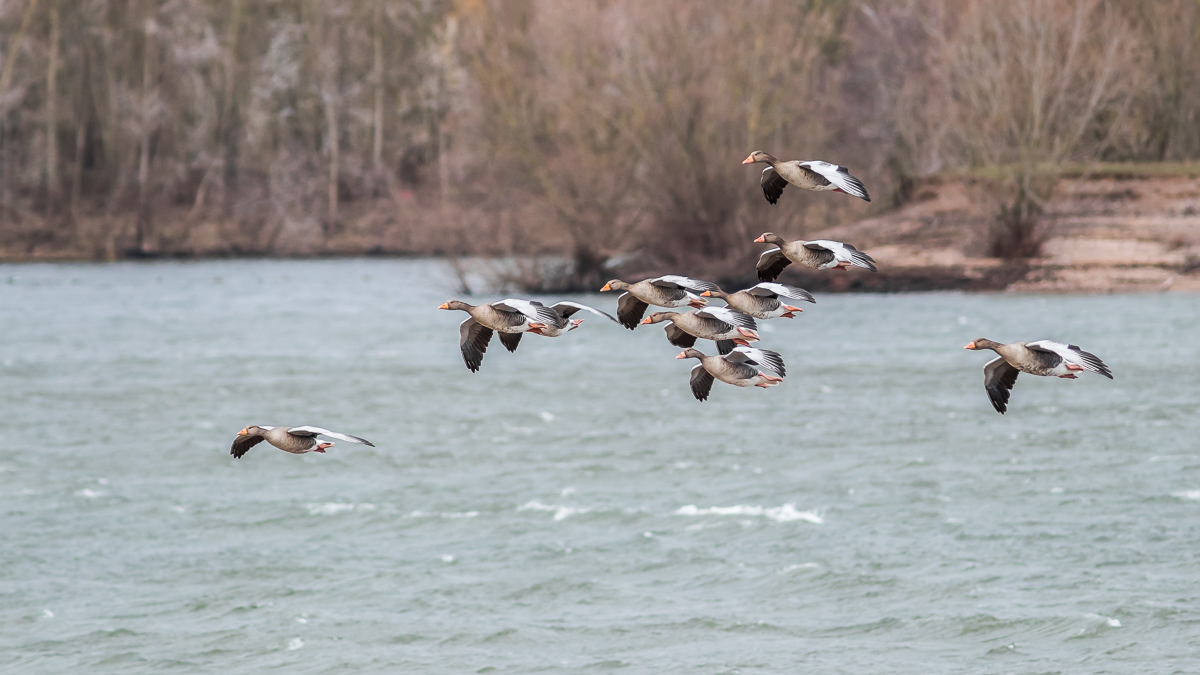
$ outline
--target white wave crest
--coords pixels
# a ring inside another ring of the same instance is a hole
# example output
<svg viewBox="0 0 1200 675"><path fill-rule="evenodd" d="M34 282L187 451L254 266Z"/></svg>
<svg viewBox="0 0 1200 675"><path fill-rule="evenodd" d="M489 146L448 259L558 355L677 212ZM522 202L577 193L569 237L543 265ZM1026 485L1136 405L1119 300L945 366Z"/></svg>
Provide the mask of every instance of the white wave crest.
<svg viewBox="0 0 1200 675"><path fill-rule="evenodd" d="M479 516L479 511L457 512L432 512L414 511L409 514L409 518L444 518L449 519L472 518Z"/></svg>
<svg viewBox="0 0 1200 675"><path fill-rule="evenodd" d="M1122 626L1120 620L1110 617L1094 613L1085 613L1082 618L1093 621L1103 621L1108 627L1112 627L1114 628Z"/></svg>
<svg viewBox="0 0 1200 675"><path fill-rule="evenodd" d="M1183 491L1172 492L1171 495L1178 498L1190 500L1200 500L1200 490L1189 490Z"/></svg>
<svg viewBox="0 0 1200 675"><path fill-rule="evenodd" d="M553 520L560 521L572 515L591 511L592 509L584 507L573 507L558 505L549 505L541 503L537 501L531 501L517 508L518 511L536 510L534 511L554 511Z"/></svg>
<svg viewBox="0 0 1200 675"><path fill-rule="evenodd" d="M305 506L309 511L310 515L333 515L355 511L372 511L376 508L374 504L335 503L310 504Z"/></svg>
<svg viewBox="0 0 1200 675"><path fill-rule="evenodd" d="M688 505L681 507L675 511L675 515L695 516L702 515L733 515L762 516L777 522L789 522L802 521L817 524L823 524L823 518L815 512L809 511L797 511L791 502L778 507L768 507L745 505L739 505L728 507L719 507L699 508L694 505Z"/></svg>

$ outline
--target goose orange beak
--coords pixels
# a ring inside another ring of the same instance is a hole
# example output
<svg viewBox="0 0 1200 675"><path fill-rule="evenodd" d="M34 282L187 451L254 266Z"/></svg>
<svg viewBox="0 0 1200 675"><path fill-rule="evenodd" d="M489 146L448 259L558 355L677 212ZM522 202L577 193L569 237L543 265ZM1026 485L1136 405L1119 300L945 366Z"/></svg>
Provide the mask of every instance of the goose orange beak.
<svg viewBox="0 0 1200 675"><path fill-rule="evenodd" d="M977 347L975 347L975 342L971 342L963 348L969 350L973 350Z"/></svg>
<svg viewBox="0 0 1200 675"><path fill-rule="evenodd" d="M450 309L449 307L449 303L447 302L448 303L444 303L437 308L441 309Z"/></svg>
<svg viewBox="0 0 1200 675"><path fill-rule="evenodd" d="M760 236L754 240L754 243L765 243L765 241L764 236Z"/></svg>
<svg viewBox="0 0 1200 675"><path fill-rule="evenodd" d="M647 317L640 322L640 324L648 324L652 323L650 317Z"/></svg>
<svg viewBox="0 0 1200 675"><path fill-rule="evenodd" d="M687 358L687 356L686 351L681 353L676 357L677 361L679 359L683 359Z"/></svg>
<svg viewBox="0 0 1200 675"><path fill-rule="evenodd" d="M710 291L705 291L700 294L702 298L703 297L712 297L712 295Z"/></svg>
<svg viewBox="0 0 1200 675"><path fill-rule="evenodd" d="M606 283L600 290L602 292L610 291L612 290L610 284Z"/></svg>
<svg viewBox="0 0 1200 675"><path fill-rule="evenodd" d="M743 165L747 164L754 163L753 156L754 155L751 155L746 158L742 163Z"/></svg>
<svg viewBox="0 0 1200 675"><path fill-rule="evenodd" d="M237 435L242 436L248 435L248 433L249 433L247 428L243 428L243 429L239 431Z"/></svg>

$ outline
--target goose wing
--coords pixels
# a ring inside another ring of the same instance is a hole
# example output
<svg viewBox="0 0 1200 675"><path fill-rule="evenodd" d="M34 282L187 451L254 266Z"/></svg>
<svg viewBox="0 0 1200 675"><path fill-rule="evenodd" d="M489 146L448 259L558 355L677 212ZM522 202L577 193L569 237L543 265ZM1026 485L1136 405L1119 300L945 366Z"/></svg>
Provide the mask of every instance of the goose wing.
<svg viewBox="0 0 1200 675"><path fill-rule="evenodd" d="M504 311L522 314L530 320L560 326L561 318L553 309L546 307L539 302L513 298L509 298L490 304L494 308Z"/></svg>
<svg viewBox="0 0 1200 675"><path fill-rule="evenodd" d="M1108 378L1113 379L1111 372L1101 359L1093 354L1084 351L1077 346L1049 340L1039 340L1032 342L1025 343L1026 347L1032 350L1056 354L1069 363L1079 366L1090 372L1096 372Z"/></svg>
<svg viewBox="0 0 1200 675"><path fill-rule="evenodd" d="M860 180L850 174L846 168L832 163L817 160L798 163L800 167L808 170L810 175L815 174L823 180L813 180L819 184L831 185L848 194L870 202L871 200L864 186Z"/></svg>
<svg viewBox="0 0 1200 675"><path fill-rule="evenodd" d="M761 254L756 266L757 277L762 281L774 281L791 262L791 260L787 258L779 247L772 247Z"/></svg>
<svg viewBox="0 0 1200 675"><path fill-rule="evenodd" d="M665 325L665 332L669 343L675 346L683 348L689 348L695 345L697 338L679 328L672 322Z"/></svg>
<svg viewBox="0 0 1200 675"><path fill-rule="evenodd" d="M230 454L235 458L239 459L245 455L249 449L265 440L263 436L259 435L247 435L245 436L237 436L232 444Z"/></svg>
<svg viewBox="0 0 1200 675"><path fill-rule="evenodd" d="M753 317L747 314L725 307L706 307L693 312L698 317L709 319L714 319L728 324L732 327L740 327L752 330L757 330L757 326Z"/></svg>
<svg viewBox="0 0 1200 675"><path fill-rule="evenodd" d="M569 318L576 313L580 311L587 311L599 316L606 318L615 323L620 323L616 318L604 312L589 306L569 301L561 301L551 307L563 318Z"/></svg>
<svg viewBox="0 0 1200 675"><path fill-rule="evenodd" d="M781 296L799 300L803 300L812 303L816 302L811 293L804 289L788 285L775 283L769 283L763 282L745 290L749 294L762 297L770 297L772 298Z"/></svg>
<svg viewBox="0 0 1200 675"><path fill-rule="evenodd" d="M690 385L693 395L697 400L702 402L706 400L709 396L714 379L712 375L704 368L703 364L698 364L691 370Z"/></svg>
<svg viewBox="0 0 1200 675"><path fill-rule="evenodd" d="M726 361L735 364L743 363L754 366L764 366L776 372L781 376L786 376L786 369L781 355L777 352L770 350L741 346L737 346L725 357Z"/></svg>
<svg viewBox="0 0 1200 675"><path fill-rule="evenodd" d="M486 327L479 323L472 317L460 323L460 350L467 368L474 373L478 371L493 333L492 329Z"/></svg>
<svg viewBox="0 0 1200 675"><path fill-rule="evenodd" d="M1019 371L1002 358L998 357L984 365L985 389L992 404L998 413L1005 414L1010 396L1010 392L1016 381Z"/></svg>
<svg viewBox="0 0 1200 675"><path fill-rule="evenodd" d="M502 344L510 353L515 352L519 344L524 333L506 333L502 332L497 335Z"/></svg>
<svg viewBox="0 0 1200 675"><path fill-rule="evenodd" d="M706 281L698 280L678 275L665 275L660 277L647 280L652 284L667 288L681 288L699 292L714 290L719 290L719 287L714 283Z"/></svg>
<svg viewBox="0 0 1200 675"><path fill-rule="evenodd" d="M815 251L826 250L832 253L837 261L850 263L873 271L877 271L874 261L870 256L845 243L828 240L814 240L804 243L805 247Z"/></svg>
<svg viewBox="0 0 1200 675"><path fill-rule="evenodd" d="M324 428L313 426L300 426L287 429L290 435L308 437L320 435L348 442L366 445L371 447L375 447L373 443L359 437L332 431Z"/></svg>
<svg viewBox="0 0 1200 675"><path fill-rule="evenodd" d="M628 292L624 292L618 299L618 304L617 315L621 324L630 330L634 330L641 321L649 305Z"/></svg>
<svg viewBox="0 0 1200 675"><path fill-rule="evenodd" d="M773 205L777 203L784 189L789 184L773 167L769 166L763 170L760 179L760 186L767 201Z"/></svg>

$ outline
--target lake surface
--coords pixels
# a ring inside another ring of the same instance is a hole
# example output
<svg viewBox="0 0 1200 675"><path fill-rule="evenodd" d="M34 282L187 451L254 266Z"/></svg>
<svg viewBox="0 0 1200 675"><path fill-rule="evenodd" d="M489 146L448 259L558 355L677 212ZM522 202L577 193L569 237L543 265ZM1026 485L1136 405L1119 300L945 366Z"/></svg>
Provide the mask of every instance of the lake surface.
<svg viewBox="0 0 1200 675"><path fill-rule="evenodd" d="M631 332L590 315L580 329L555 340L528 335L514 355L494 341L478 374L468 373L459 357L457 325L466 315L435 308L456 295L451 275L436 261L340 260L122 264L0 265L0 514L0 673L515 673L548 672L707 673L1196 673L1200 665L1200 296L820 295L799 319L759 322L764 345L785 355L789 376L780 388L742 390L716 382L708 403L693 400L687 382L694 361L679 361L657 325ZM982 366L992 355L961 349L978 336L1007 341L1051 338L1074 342L1106 359L1117 379L1086 374L1076 381L1021 376L1006 416L995 414L982 388ZM378 448L339 443L325 455L292 456L261 444L239 461L228 456L233 435L246 424L319 425L371 439ZM612 312L614 295L576 297Z"/></svg>

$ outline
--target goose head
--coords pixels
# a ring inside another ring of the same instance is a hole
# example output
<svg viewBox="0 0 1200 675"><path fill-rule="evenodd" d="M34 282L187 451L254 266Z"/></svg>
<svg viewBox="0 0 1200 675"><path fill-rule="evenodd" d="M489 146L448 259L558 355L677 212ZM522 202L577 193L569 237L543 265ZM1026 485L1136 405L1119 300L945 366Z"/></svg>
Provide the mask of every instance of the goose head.
<svg viewBox="0 0 1200 675"><path fill-rule="evenodd" d="M727 293L719 289L712 290L707 290L701 293L700 296L705 298L710 297L714 297L722 299L726 299L729 295Z"/></svg>
<svg viewBox="0 0 1200 675"><path fill-rule="evenodd" d="M701 359L705 357L703 353L696 349L692 348L686 348L675 359L681 359L694 358Z"/></svg>
<svg viewBox="0 0 1200 675"><path fill-rule="evenodd" d="M653 324L665 321L673 321L678 314L674 312L656 312L648 315L639 323L644 324Z"/></svg>
<svg viewBox="0 0 1200 675"><path fill-rule="evenodd" d="M776 159L767 153L755 150L741 164L764 163L771 163Z"/></svg>
<svg viewBox="0 0 1200 675"><path fill-rule="evenodd" d="M993 349L1002 346L1000 343L984 338L979 338L966 345L963 349L972 350L976 350Z"/></svg>
<svg viewBox="0 0 1200 675"><path fill-rule="evenodd" d="M626 290L629 286L629 284L620 280L614 279L608 282L601 288L601 292Z"/></svg>
<svg viewBox="0 0 1200 675"><path fill-rule="evenodd" d="M458 300L451 300L439 306L439 309L448 310L456 310L469 311L473 306Z"/></svg>
<svg viewBox="0 0 1200 675"><path fill-rule="evenodd" d="M754 243L769 243L778 246L782 246L786 243L784 239L773 233L768 232L764 233L754 240Z"/></svg>

